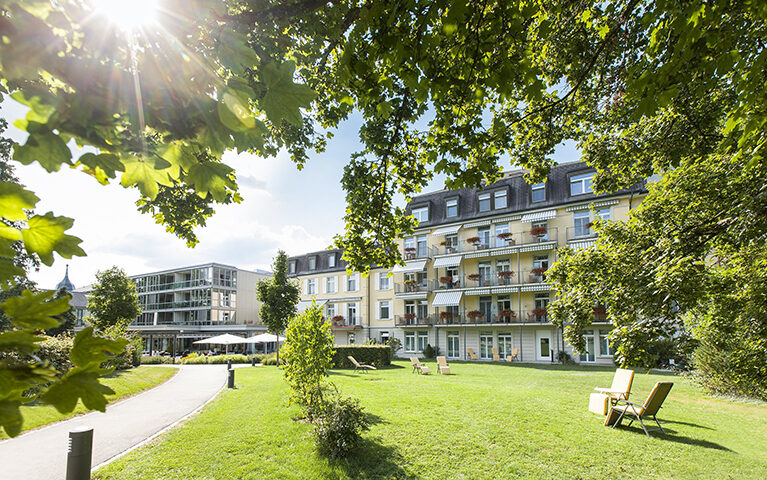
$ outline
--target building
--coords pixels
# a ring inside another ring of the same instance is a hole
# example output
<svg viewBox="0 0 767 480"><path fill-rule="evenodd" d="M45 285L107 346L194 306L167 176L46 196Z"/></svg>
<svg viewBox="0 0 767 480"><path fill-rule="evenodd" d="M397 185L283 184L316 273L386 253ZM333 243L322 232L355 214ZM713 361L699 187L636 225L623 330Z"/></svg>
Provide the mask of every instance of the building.
<svg viewBox="0 0 767 480"><path fill-rule="evenodd" d="M289 258L289 273L300 280L304 302L314 298L327 302L324 308L338 343L359 343L368 338L382 341L394 335L402 341L403 349L398 355L420 355L427 345L437 346L450 359L470 359L473 352L480 360L492 360L496 351L501 360L516 351L523 362L555 362L562 350L573 356L573 349L564 342L562 332L550 323L546 312L552 293L545 272L555 260L558 247L586 248L595 242L593 223L599 220L623 219L646 193L642 185L612 194L595 196L590 187L594 171L582 162L555 165L544 184L527 185L522 171L511 172L497 182L479 189L446 190L415 196L405 209L420 221L414 235L401 239L401 246L406 265L391 270L375 269L366 279L358 274L347 275L338 250L318 252ZM587 353L573 358L581 363L612 364L612 355L607 337L611 326L605 321L603 307L595 306L593 328L586 332Z"/></svg>
<svg viewBox="0 0 767 480"><path fill-rule="evenodd" d="M68 263L65 270L65 275L61 281L56 286L56 291L65 288L71 296L70 302L70 306L73 310L76 319L75 324L76 329L84 326L84 319L87 314L87 306L88 302L87 295L89 288L76 289L75 287L68 277Z"/></svg>
<svg viewBox="0 0 767 480"><path fill-rule="evenodd" d="M199 350L192 342L202 338L228 333L246 337L265 332L265 328L259 321L260 302L256 298L256 285L258 281L270 277L272 273L262 270L250 271L216 263L203 264L131 276L136 283L138 296L142 312L129 328L144 337L146 351L172 351Z"/></svg>

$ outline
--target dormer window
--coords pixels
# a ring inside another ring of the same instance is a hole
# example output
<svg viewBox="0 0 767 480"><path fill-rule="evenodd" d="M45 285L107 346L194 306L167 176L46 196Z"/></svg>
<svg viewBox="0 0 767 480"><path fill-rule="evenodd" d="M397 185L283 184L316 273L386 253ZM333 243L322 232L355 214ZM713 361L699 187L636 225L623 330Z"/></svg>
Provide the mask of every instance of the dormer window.
<svg viewBox="0 0 767 480"><path fill-rule="evenodd" d="M592 184L593 172L589 173L581 174L570 177L570 195L572 196L590 193L592 192Z"/></svg>
<svg viewBox="0 0 767 480"><path fill-rule="evenodd" d="M457 197L452 199L448 199L445 204L446 206L446 217L451 218L449 217L454 217L458 216L458 201Z"/></svg>
<svg viewBox="0 0 767 480"><path fill-rule="evenodd" d="M332 254L328 256L328 267L331 268L335 267L336 265L336 258L335 254Z"/></svg>
<svg viewBox="0 0 767 480"><path fill-rule="evenodd" d="M508 204L507 197L507 190L500 190L495 192L494 193L494 209L500 209L507 208Z"/></svg>
<svg viewBox="0 0 767 480"><path fill-rule="evenodd" d="M311 256L308 258L309 270L316 270L317 258L316 256Z"/></svg>
<svg viewBox="0 0 767 480"><path fill-rule="evenodd" d="M288 265L288 270L290 274L292 274L296 273L296 262L294 261L290 261Z"/></svg>
<svg viewBox="0 0 767 480"><path fill-rule="evenodd" d="M429 211L428 207L421 207L412 209L412 214L419 223L428 222L429 220Z"/></svg>
<svg viewBox="0 0 767 480"><path fill-rule="evenodd" d="M541 202L546 200L545 183L540 183L531 186L532 194L532 199L531 197L532 202Z"/></svg>
<svg viewBox="0 0 767 480"><path fill-rule="evenodd" d="M485 193L478 196L479 203L478 208L479 208L479 212L483 212L491 210L491 193Z"/></svg>

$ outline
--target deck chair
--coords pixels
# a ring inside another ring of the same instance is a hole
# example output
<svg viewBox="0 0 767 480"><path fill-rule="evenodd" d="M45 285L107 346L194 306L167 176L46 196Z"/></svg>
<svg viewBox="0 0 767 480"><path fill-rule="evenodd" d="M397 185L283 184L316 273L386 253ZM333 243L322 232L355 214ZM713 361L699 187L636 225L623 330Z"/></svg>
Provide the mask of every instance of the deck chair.
<svg viewBox="0 0 767 480"><path fill-rule="evenodd" d="M355 367L354 371L356 372L360 370L364 372L366 372L369 370L375 370L377 369L373 366L364 364L360 364L353 356L346 356Z"/></svg>
<svg viewBox="0 0 767 480"><path fill-rule="evenodd" d="M665 434L656 416L673 385L673 382L657 382L642 406L638 404L624 400L619 401L618 405L612 406L605 420L604 425L616 428L622 421L625 416L631 417L628 427L632 424L634 420L638 420L647 436L650 436L649 431L660 431ZM647 417L650 417L657 422L658 428L648 430L642 419Z"/></svg>
<svg viewBox="0 0 767 480"><path fill-rule="evenodd" d="M450 368L448 364L445 356L436 356L438 372L441 374L450 374Z"/></svg>
<svg viewBox="0 0 767 480"><path fill-rule="evenodd" d="M611 387L605 388L597 387L594 391L607 395L611 398L611 403L614 404L619 400L628 400L634 376L634 370L618 368L615 373Z"/></svg>
<svg viewBox="0 0 767 480"><path fill-rule="evenodd" d="M511 354L511 355L506 356L506 361L508 362L512 362L516 359L517 360L519 360L518 356L519 350L518 348L513 348Z"/></svg>
<svg viewBox="0 0 767 480"><path fill-rule="evenodd" d="M500 358L498 348L494 348L496 347L492 348L493 361L497 361L496 362L500 361Z"/></svg>
<svg viewBox="0 0 767 480"><path fill-rule="evenodd" d="M471 360L478 360L478 358L472 348L468 348L467 351L468 354Z"/></svg>
<svg viewBox="0 0 767 480"><path fill-rule="evenodd" d="M431 374L431 370L425 365L421 364L419 359L416 357L410 357L410 360L413 366L413 373Z"/></svg>

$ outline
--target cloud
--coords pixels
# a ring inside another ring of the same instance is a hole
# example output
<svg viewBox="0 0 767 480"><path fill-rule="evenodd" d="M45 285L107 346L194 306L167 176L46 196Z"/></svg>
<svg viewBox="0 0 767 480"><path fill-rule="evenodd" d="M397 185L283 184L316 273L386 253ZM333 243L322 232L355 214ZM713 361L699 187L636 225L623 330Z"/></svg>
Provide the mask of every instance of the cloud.
<svg viewBox="0 0 767 480"><path fill-rule="evenodd" d="M253 176L247 175L237 175L237 182L240 187L250 189L252 190L265 191L267 190L267 182L263 180L258 179Z"/></svg>

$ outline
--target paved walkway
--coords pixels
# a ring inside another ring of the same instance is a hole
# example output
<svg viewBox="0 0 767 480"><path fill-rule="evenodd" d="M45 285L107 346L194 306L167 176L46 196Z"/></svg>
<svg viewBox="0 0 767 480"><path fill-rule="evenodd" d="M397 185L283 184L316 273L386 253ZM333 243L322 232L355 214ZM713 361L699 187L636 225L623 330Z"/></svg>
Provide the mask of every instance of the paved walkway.
<svg viewBox="0 0 767 480"><path fill-rule="evenodd" d="M4 480L61 480L65 478L68 447L68 433L75 428L85 426L94 427L92 466L97 466L137 445L194 412L219 392L226 384L226 365L182 365L177 374L162 385L135 396L108 406L105 413L93 412L24 434L16 438L0 442L0 477Z"/></svg>

